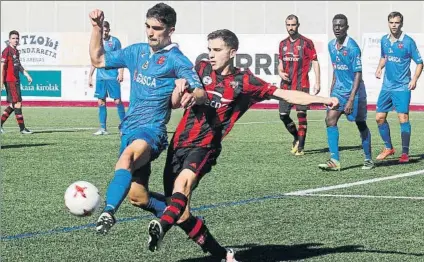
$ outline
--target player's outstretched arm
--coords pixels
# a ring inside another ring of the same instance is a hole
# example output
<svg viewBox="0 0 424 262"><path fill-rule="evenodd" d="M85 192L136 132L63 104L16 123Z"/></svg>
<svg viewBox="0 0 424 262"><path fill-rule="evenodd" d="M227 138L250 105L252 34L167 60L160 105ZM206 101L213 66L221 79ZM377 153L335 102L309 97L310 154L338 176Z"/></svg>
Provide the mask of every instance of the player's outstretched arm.
<svg viewBox="0 0 424 262"><path fill-rule="evenodd" d="M273 93L273 97L278 100L282 100L286 101L291 104L308 105L316 103L324 104L330 107L330 108L334 108L338 106L339 102L337 98L333 97L328 98L326 97L318 96L314 96L301 91L291 90L278 89Z"/></svg>
<svg viewBox="0 0 424 262"><path fill-rule="evenodd" d="M105 64L104 53L105 53L102 40L104 15L103 11L96 9L89 13L90 20L92 24L92 30L89 48L89 52L91 60L92 65L97 68L104 68Z"/></svg>

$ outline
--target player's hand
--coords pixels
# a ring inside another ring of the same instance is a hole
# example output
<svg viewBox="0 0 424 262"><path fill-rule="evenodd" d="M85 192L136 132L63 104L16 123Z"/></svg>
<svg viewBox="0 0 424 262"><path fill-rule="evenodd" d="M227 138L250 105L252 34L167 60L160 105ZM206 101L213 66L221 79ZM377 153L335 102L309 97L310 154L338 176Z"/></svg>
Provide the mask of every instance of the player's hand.
<svg viewBox="0 0 424 262"><path fill-rule="evenodd" d="M375 71L375 76L377 79L381 79L382 69L378 68L377 69L376 73Z"/></svg>
<svg viewBox="0 0 424 262"><path fill-rule="evenodd" d="M339 106L339 102L338 98L334 97L330 97L328 102L326 103L327 107L329 107L331 109L335 109Z"/></svg>
<svg viewBox="0 0 424 262"><path fill-rule="evenodd" d="M186 79L176 79L175 82L175 90L176 88L180 96L184 96L183 95L187 89L188 88L188 84Z"/></svg>
<svg viewBox="0 0 424 262"><path fill-rule="evenodd" d="M104 19L104 12L102 10L96 9L89 13L89 17L93 27L97 26L101 28L102 28Z"/></svg>
<svg viewBox="0 0 424 262"><path fill-rule="evenodd" d="M319 94L320 90L320 83L316 83L313 90L314 95L315 95Z"/></svg>
<svg viewBox="0 0 424 262"><path fill-rule="evenodd" d="M192 106L196 103L196 100L193 94L191 93L185 92L187 93L184 93L181 99L180 105L181 103L181 108L187 109L188 108Z"/></svg>
<svg viewBox="0 0 424 262"><path fill-rule="evenodd" d="M348 115L352 113L353 109L353 100L351 100L349 99L346 104L344 110L345 114Z"/></svg>
<svg viewBox="0 0 424 262"><path fill-rule="evenodd" d="M32 79L30 75L27 75L27 79L29 84L31 84L33 80Z"/></svg>
<svg viewBox="0 0 424 262"><path fill-rule="evenodd" d="M416 81L415 80L411 80L411 81L408 86L409 91L410 90L414 90L416 87Z"/></svg>
<svg viewBox="0 0 424 262"><path fill-rule="evenodd" d="M289 76L288 73L282 73L282 75L281 76L284 81L290 82Z"/></svg>
<svg viewBox="0 0 424 262"><path fill-rule="evenodd" d="M92 79L92 77L89 77L88 84L89 84L89 88L93 88Z"/></svg>
<svg viewBox="0 0 424 262"><path fill-rule="evenodd" d="M123 82L123 74L118 74L117 79L118 82Z"/></svg>

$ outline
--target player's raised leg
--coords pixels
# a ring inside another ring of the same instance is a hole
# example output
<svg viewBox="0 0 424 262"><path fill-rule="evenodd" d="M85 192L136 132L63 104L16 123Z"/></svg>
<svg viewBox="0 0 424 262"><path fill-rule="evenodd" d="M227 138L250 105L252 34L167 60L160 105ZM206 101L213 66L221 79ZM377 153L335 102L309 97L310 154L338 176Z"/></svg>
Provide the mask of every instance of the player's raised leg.
<svg viewBox="0 0 424 262"><path fill-rule="evenodd" d="M333 110L328 110L326 118L327 132L327 136L330 154L330 159L326 163L318 165L320 169L327 170L340 170L341 168L339 154L339 131L337 123L342 113L341 111Z"/></svg>
<svg viewBox="0 0 424 262"><path fill-rule="evenodd" d="M148 164L151 156L151 147L144 139L137 139L130 143L123 151L119 158L118 162L116 163L114 176L109 185L106 192L106 201L104 209L96 224L96 230L100 233L107 233L115 223L115 219L114 215L125 198L130 188L132 179L132 171ZM125 144L125 137L122 138L122 143ZM147 196L147 189L142 188L143 192L144 190Z"/></svg>

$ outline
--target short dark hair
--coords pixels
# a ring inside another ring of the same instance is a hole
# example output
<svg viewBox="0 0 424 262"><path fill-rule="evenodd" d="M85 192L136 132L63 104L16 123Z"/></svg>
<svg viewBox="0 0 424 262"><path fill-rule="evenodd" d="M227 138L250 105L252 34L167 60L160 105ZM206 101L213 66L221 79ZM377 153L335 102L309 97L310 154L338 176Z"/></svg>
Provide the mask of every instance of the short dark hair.
<svg viewBox="0 0 424 262"><path fill-rule="evenodd" d="M17 35L19 37L20 36L18 31L14 30L13 30L9 32L9 38L13 35Z"/></svg>
<svg viewBox="0 0 424 262"><path fill-rule="evenodd" d="M103 27L105 27L109 29L110 29L110 25L108 21L104 21L103 23Z"/></svg>
<svg viewBox="0 0 424 262"><path fill-rule="evenodd" d="M333 17L333 21L337 19L341 19L346 21L346 25L348 25L348 18L343 14L337 14Z"/></svg>
<svg viewBox="0 0 424 262"><path fill-rule="evenodd" d="M235 33L227 29L222 29L211 32L207 37L207 40L211 40L215 39L220 38L224 41L226 45L232 49L238 50L239 45L239 41Z"/></svg>
<svg viewBox="0 0 424 262"><path fill-rule="evenodd" d="M291 14L285 19L288 20L296 19L296 24L299 24L299 20L297 16L293 14Z"/></svg>
<svg viewBox="0 0 424 262"><path fill-rule="evenodd" d="M146 18L154 18L165 25L167 27L175 27L177 18L176 13L174 9L168 5L164 3L158 3L147 11Z"/></svg>
<svg viewBox="0 0 424 262"><path fill-rule="evenodd" d="M393 18L397 17L401 17L400 18L401 21L399 22L403 23L403 16L400 12L395 11L391 12L388 16L388 21Z"/></svg>

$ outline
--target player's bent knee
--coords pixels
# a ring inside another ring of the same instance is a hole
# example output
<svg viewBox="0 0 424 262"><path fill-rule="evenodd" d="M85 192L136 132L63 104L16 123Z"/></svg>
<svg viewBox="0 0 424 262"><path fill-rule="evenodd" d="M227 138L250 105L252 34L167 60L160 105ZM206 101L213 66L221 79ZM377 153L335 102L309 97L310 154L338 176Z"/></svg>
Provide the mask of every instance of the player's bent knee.
<svg viewBox="0 0 424 262"><path fill-rule="evenodd" d="M17 102L13 104L13 108L17 109L15 108L21 108L22 106L21 102Z"/></svg>
<svg viewBox="0 0 424 262"><path fill-rule="evenodd" d="M98 102L99 107L100 106L104 106L106 103L106 101L102 99L99 99Z"/></svg>
<svg viewBox="0 0 424 262"><path fill-rule="evenodd" d="M376 114L376 121L378 125L382 125L386 120L386 115L384 114Z"/></svg>
<svg viewBox="0 0 424 262"><path fill-rule="evenodd" d="M400 123L404 123L409 121L409 114L401 113L398 114L398 118L400 122Z"/></svg>
<svg viewBox="0 0 424 262"><path fill-rule="evenodd" d="M118 105L122 103L121 99L115 99L114 102L117 106Z"/></svg>

